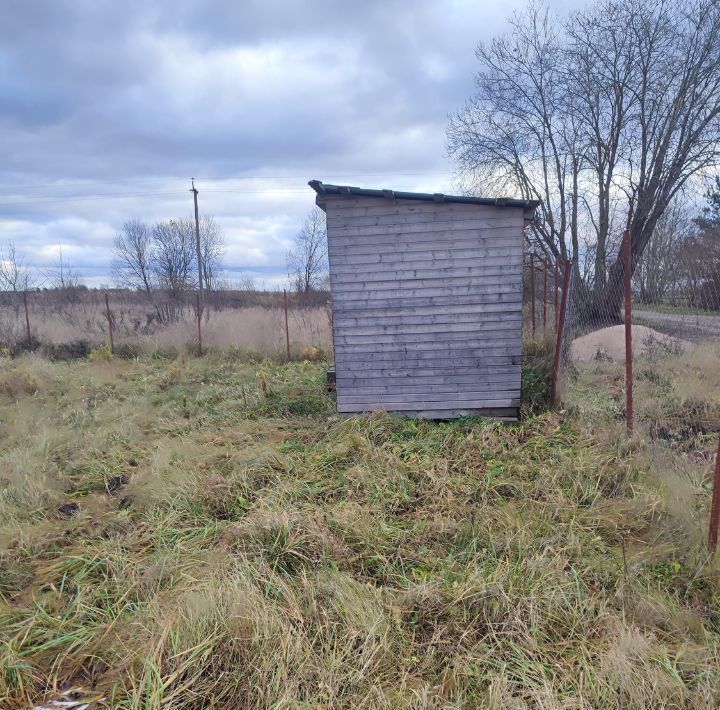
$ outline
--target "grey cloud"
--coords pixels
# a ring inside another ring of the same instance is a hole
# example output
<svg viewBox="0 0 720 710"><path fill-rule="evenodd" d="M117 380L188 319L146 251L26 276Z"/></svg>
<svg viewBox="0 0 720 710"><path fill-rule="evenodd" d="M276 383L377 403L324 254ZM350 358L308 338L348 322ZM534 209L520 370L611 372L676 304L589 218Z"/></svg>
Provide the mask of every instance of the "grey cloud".
<svg viewBox="0 0 720 710"><path fill-rule="evenodd" d="M190 214L188 177L200 176L201 208L217 217L229 240L228 260L231 270L264 269L280 277L286 246L314 199L305 180L349 175L346 181L402 188L447 189L450 169L444 156L445 117L471 93L475 43L502 29L506 16L521 0L485 2L372 0L357 4L325 0L294 2L277 0L144 2L4 0L0 22L0 185L0 240L15 239L40 263L60 243L89 279L107 278L112 235L124 220L138 215L149 221ZM227 175L293 175L293 180L213 182ZM359 173L380 173L384 177L352 178ZM133 196L99 198L99 194Z"/></svg>

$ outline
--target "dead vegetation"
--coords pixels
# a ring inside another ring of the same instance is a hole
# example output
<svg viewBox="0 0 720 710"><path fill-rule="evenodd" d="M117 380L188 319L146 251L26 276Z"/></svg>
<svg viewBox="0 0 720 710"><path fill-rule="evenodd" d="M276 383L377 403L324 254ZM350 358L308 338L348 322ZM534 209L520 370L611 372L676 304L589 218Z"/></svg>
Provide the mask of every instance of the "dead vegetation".
<svg viewBox="0 0 720 710"><path fill-rule="evenodd" d="M617 417L618 401L606 393L613 376L609 363L595 363L571 385L569 412L540 414L515 427L477 420L436 423L375 416L339 420L324 389L323 364L250 363L238 352L194 358L54 363L31 356L0 365L3 382L25 372L38 386L0 393L0 699L9 708L43 700L73 685L103 696L115 708L278 707L622 707L711 708L720 703L720 578L703 545L714 423L679 444L659 436L628 440ZM697 349L691 363L659 355L640 386L658 397L649 410L671 427L691 401L699 422L716 412L718 385L717 352ZM678 396L677 383L686 383L693 398ZM706 380L690 390L701 371Z"/></svg>

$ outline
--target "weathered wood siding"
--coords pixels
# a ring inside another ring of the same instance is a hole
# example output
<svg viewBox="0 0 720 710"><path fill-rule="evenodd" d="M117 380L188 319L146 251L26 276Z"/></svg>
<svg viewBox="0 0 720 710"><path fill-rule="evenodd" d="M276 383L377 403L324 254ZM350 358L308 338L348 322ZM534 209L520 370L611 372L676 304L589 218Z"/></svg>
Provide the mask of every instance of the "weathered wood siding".
<svg viewBox="0 0 720 710"><path fill-rule="evenodd" d="M347 413L382 409L418 416L445 418L476 412L499 416L516 416L520 402L522 307L522 265L524 214L523 208L357 196L323 195L320 201L327 213L328 245L333 312L337 402L338 412Z"/></svg>

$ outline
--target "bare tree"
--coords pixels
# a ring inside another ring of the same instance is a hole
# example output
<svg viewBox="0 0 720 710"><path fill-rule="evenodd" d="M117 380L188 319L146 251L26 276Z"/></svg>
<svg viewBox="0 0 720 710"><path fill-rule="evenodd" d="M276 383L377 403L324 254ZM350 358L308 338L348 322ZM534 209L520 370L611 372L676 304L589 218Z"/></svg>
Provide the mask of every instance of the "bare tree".
<svg viewBox="0 0 720 710"><path fill-rule="evenodd" d="M32 286L32 276L30 270L27 265L25 257L17 250L15 243L11 241L6 248L0 248L0 290L16 292L29 290Z"/></svg>
<svg viewBox="0 0 720 710"><path fill-rule="evenodd" d="M578 290L588 316L596 320L618 318L622 295L623 259L608 260L625 227L631 228L634 263L638 262L670 202L690 179L720 163L720 4L715 0L602 0L560 22L551 19L546 9L534 5L511 21L511 33L477 49L481 67L477 80L478 93L449 121L448 146L462 172L482 179L483 189L541 200L541 219L534 232L541 244L563 256L567 252L580 260L578 233L590 228L594 244L592 286Z"/></svg>
<svg viewBox="0 0 720 710"><path fill-rule="evenodd" d="M195 223L193 219L180 219L157 223L152 228L136 217L123 224L121 229L114 239L113 249L114 253L113 270L117 281L121 286L144 289L148 294L156 287L168 290L176 296L197 285L197 280ZM222 270L222 262L225 251L225 241L220 226L208 215L200 220L201 258L204 285L209 290L215 289Z"/></svg>
<svg viewBox="0 0 720 710"><path fill-rule="evenodd" d="M61 291L65 293L73 291L79 287L80 283L80 277L77 271L71 265L69 261L64 257L62 245L59 245L58 259L55 266L46 271L46 277L50 287Z"/></svg>
<svg viewBox="0 0 720 710"><path fill-rule="evenodd" d="M476 78L477 92L460 111L451 116L448 132L448 148L462 172L486 194L511 195L540 201L541 218L533 227L533 233L542 251L566 258L567 252L566 237L578 198L579 188L577 178L582 162L580 151L575 150L578 131L568 107L570 96L566 88L563 40L557 20L546 8L532 5L523 13L512 16L510 34L479 45L475 53L482 67ZM571 231L576 235L577 231L574 223Z"/></svg>
<svg viewBox="0 0 720 710"><path fill-rule="evenodd" d="M286 255L288 275L294 287L298 292L307 294L311 291L320 289L326 284L327 262L327 234L325 214L319 207L315 206L307 216L304 223L295 238L294 246Z"/></svg>
<svg viewBox="0 0 720 710"><path fill-rule="evenodd" d="M152 233L153 248L151 254L151 267L159 288L166 290L174 298L179 299L188 290L192 288L195 282L193 272L196 254L194 221L180 219L157 223L153 226Z"/></svg>
<svg viewBox="0 0 720 710"><path fill-rule="evenodd" d="M113 264L113 271L118 284L123 287L140 288L150 294L153 283L153 248L153 234L149 226L138 218L124 222L119 233L115 236L113 244L114 259Z"/></svg>
<svg viewBox="0 0 720 710"><path fill-rule="evenodd" d="M691 237L692 221L688 215L689 209L685 202L676 198L657 223L654 234L636 268L634 275L634 284L642 303L660 303L682 286L679 266L683 254L687 254L686 243Z"/></svg>
<svg viewBox="0 0 720 710"><path fill-rule="evenodd" d="M221 228L211 216L204 216L200 220L201 262L203 273L203 285L208 291L216 290L219 285L226 245Z"/></svg>

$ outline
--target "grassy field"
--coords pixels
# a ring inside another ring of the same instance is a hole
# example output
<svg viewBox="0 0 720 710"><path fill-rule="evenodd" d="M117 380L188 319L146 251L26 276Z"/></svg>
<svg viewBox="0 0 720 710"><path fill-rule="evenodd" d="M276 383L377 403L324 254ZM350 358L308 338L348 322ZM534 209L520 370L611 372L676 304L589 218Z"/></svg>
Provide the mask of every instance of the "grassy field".
<svg viewBox="0 0 720 710"><path fill-rule="evenodd" d="M407 421L378 415L341 420L324 388L324 363L251 362L238 355L50 363L34 356L0 362L0 705L13 709L54 697L73 686L115 708L365 707L418 708L714 708L720 704L720 577L704 546L712 455L720 428L720 349L709 345L688 360L657 352L638 368L646 432L628 441L621 422L621 369L601 361L574 375L566 393L567 409L530 417L518 426L470 419L446 423Z"/></svg>
<svg viewBox="0 0 720 710"><path fill-rule="evenodd" d="M30 310L31 335L35 342L32 349L52 354L52 346L72 347L82 342L91 347L107 342L108 335L105 305L100 292L90 292L76 302L64 304L56 303L46 294L32 294L30 298L35 301ZM232 307L209 304L205 307L202 325L204 346L215 349L244 348L274 356L285 353L286 341L284 314L281 300L279 305L257 305ZM157 350L191 350L197 346L197 323L195 309L189 306L177 310L171 320L158 320L156 311L150 303L131 301L125 304L116 293L110 305L115 324L114 340L117 347L131 347L138 353L151 353ZM314 347L330 353L332 347L329 311L325 306L300 307L291 303L288 320L288 330L293 356L297 356ZM0 350L27 340L24 310L16 299L14 306L0 304ZM277 294L265 294L269 297L277 298Z"/></svg>

